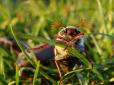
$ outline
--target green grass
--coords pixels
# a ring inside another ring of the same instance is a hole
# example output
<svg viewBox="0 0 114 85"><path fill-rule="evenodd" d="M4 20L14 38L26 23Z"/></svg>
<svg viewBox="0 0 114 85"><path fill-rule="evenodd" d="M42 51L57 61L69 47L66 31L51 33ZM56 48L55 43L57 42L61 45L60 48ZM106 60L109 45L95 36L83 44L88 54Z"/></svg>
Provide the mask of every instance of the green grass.
<svg viewBox="0 0 114 85"><path fill-rule="evenodd" d="M19 85L19 68L16 64L16 76L15 77L16 81L16 85Z"/></svg>
<svg viewBox="0 0 114 85"><path fill-rule="evenodd" d="M52 82L52 85L56 85L57 84L59 80L52 76L51 74L57 74L57 70L56 67L47 66L43 66L40 62L35 59L31 60L30 59L22 45L18 42L21 40L26 41L31 47L43 42L45 42L49 43L53 45L57 45L63 47L65 47L64 46L57 43L53 40L53 36L60 30L59 28L60 26L73 25L78 26L81 31L85 33L84 37L84 41L88 49L88 57L93 61L93 65L91 65L91 62L82 54L81 54L70 48L68 48L72 55L77 56L78 54L78 58L83 65L81 68L78 68L66 74L65 75L62 79L65 81L70 78L74 76L77 77L72 82L73 84L80 85L92 85L92 83L95 83L95 85L103 84L104 85L109 85L110 83L114 83L114 29L114 7L113 5L114 1L112 0L57 0L5 0L1 0L0 3L0 38L4 37L10 39L16 40L17 43L21 50L26 56L27 60L32 64L34 73L33 78L34 76L33 82L30 83L41 85L42 77L47 79L46 85L47 84L48 85ZM18 71L19 73L18 66L14 71L14 65L17 58L16 54L14 54L14 51L5 47L1 44L0 45L0 85L7 85L20 84L20 82L23 82L24 84L28 84L29 80L25 80L25 81L19 79ZM35 57L34 55L33 53L33 57Z"/></svg>
<svg viewBox="0 0 114 85"><path fill-rule="evenodd" d="M40 66L40 61L38 61L37 64L34 76L33 81L33 85L35 85L35 81L36 81L39 70Z"/></svg>

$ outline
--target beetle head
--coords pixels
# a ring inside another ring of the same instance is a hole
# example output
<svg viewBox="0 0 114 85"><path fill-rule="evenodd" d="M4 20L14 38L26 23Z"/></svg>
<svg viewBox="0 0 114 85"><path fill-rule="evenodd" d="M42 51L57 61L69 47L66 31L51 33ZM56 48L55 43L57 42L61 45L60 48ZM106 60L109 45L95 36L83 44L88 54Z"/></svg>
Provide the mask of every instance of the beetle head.
<svg viewBox="0 0 114 85"><path fill-rule="evenodd" d="M74 48L80 51L84 51L85 47L84 46L83 37L84 33L80 32L78 28L74 26L66 26L68 27L63 27L57 35L55 35L56 40L60 42L65 43L65 44Z"/></svg>

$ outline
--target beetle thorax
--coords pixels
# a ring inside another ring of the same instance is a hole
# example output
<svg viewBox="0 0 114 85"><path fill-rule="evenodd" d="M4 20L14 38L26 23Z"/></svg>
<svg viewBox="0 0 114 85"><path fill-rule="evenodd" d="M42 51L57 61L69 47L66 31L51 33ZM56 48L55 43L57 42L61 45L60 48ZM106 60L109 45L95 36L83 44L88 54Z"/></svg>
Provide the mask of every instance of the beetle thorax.
<svg viewBox="0 0 114 85"><path fill-rule="evenodd" d="M74 26L66 26L68 27L63 27L63 29L61 29L59 33L56 35L56 39L57 41L62 43L66 45L67 46L74 48L77 50L82 51L84 51L83 37L83 33L82 33L78 30L79 29ZM55 56L57 59L62 59L66 58L66 55L68 58L68 51L67 50L63 50L65 49L57 46L55 46ZM58 58L57 57L58 55Z"/></svg>

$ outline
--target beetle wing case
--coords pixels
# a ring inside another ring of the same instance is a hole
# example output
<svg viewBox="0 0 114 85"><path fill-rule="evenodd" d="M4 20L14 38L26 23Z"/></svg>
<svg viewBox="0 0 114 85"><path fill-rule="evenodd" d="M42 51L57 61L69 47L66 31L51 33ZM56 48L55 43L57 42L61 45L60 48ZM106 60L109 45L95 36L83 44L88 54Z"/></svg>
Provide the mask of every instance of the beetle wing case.
<svg viewBox="0 0 114 85"><path fill-rule="evenodd" d="M31 51L34 52L36 56L36 58L42 62L46 61L45 62L48 60L53 60L54 58L54 46L50 45L46 43L42 44L41 44L33 48L28 49L29 51L33 50Z"/></svg>
<svg viewBox="0 0 114 85"><path fill-rule="evenodd" d="M32 54L31 53L32 51L35 55L38 61L39 59L41 63L45 63L49 61L54 60L54 46L50 45L46 43L43 44L41 44L31 48L28 48L26 51L30 58L32 59ZM26 59L24 54L22 53L20 53L16 62L16 64L20 67L26 66L28 63L28 61Z"/></svg>

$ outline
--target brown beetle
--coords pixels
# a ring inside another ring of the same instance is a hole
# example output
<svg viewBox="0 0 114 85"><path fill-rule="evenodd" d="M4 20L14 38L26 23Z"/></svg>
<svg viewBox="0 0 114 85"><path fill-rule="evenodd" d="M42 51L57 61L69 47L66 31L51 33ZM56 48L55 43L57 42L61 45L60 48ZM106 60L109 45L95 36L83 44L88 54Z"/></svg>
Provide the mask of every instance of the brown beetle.
<svg viewBox="0 0 114 85"><path fill-rule="evenodd" d="M84 46L82 35L83 37L83 33L82 33L74 26L66 26L68 27L63 27L60 31L59 33L54 36L57 41L71 47L75 48L77 50L84 51L85 47ZM41 44L31 48L26 49L29 55L30 55L30 53L32 50L35 54L38 60L42 61L40 62L45 62L49 60L55 60L53 59L57 60L61 60L60 59L56 59L57 56L54 56L58 54L55 52L54 54L54 49L58 49L62 47L54 46L53 46L47 43L43 43ZM17 60L17 64L21 67L21 66L25 66L24 63L20 63L24 60L25 57L22 57L22 53L21 53L18 58ZM63 56L65 55L61 54L61 56ZM65 57L61 58L63 59ZM65 50L64 51L65 53ZM66 53L67 55L67 52Z"/></svg>

